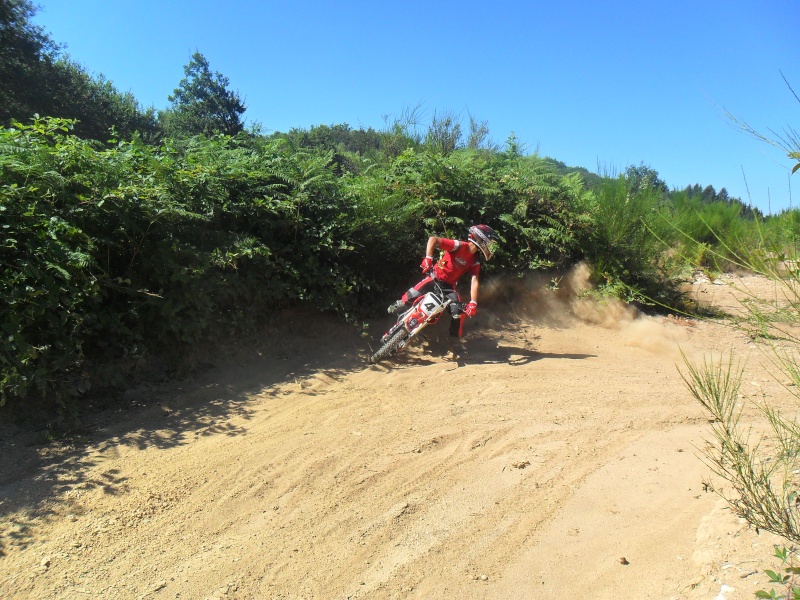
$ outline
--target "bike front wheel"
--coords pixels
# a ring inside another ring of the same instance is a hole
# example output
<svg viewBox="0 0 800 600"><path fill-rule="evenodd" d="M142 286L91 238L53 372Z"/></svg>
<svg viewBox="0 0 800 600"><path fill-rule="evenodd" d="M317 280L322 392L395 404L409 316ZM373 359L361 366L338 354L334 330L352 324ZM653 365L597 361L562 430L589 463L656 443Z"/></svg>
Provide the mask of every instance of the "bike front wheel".
<svg viewBox="0 0 800 600"><path fill-rule="evenodd" d="M407 330L403 327L401 327L386 340L386 341L369 359L370 363L375 363L387 357L398 349L403 340L408 336Z"/></svg>

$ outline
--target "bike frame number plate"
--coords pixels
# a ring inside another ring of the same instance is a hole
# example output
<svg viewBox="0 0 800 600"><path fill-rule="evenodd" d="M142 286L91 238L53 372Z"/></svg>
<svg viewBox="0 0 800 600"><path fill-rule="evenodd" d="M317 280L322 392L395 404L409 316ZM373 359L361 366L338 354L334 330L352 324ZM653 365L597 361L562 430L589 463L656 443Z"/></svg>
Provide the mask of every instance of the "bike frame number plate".
<svg viewBox="0 0 800 600"><path fill-rule="evenodd" d="M418 305L418 310L422 311L427 317L429 317L437 312L441 311L441 303L429 292Z"/></svg>

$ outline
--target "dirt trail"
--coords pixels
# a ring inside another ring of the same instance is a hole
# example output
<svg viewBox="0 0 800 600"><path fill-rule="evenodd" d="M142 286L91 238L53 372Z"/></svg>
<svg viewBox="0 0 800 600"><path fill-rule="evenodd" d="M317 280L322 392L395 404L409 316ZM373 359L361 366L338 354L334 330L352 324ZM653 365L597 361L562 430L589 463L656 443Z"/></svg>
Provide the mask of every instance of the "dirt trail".
<svg viewBox="0 0 800 600"><path fill-rule="evenodd" d="M762 568L772 568L772 537L752 531L702 485L709 472L698 457L709 431L707 419L680 380L681 349L692 358L735 349L747 362L745 395L786 402L790 394L766 371L764 357L746 336L720 324L645 317L617 305L599 305L535 288L509 315L503 300L482 303L482 313L470 323L469 356L455 362L442 355L446 343L435 336L391 363L366 366L367 346L351 329L322 320L287 322L271 345L179 387L144 387L128 393L131 409L98 418L84 444L68 447L31 445L23 434L4 435L0 468L0 595L4 598L549 598L553 597L743 599L767 583ZM730 288L708 284L695 289L720 303Z"/></svg>

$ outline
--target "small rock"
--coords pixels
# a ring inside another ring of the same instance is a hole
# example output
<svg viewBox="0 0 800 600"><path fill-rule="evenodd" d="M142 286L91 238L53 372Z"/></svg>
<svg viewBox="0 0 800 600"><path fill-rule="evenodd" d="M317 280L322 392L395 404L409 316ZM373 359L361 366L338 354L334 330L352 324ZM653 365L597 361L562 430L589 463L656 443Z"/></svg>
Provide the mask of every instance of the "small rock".
<svg viewBox="0 0 800 600"><path fill-rule="evenodd" d="M487 575L483 574L479 577L481 581L488 581L489 577Z"/></svg>
<svg viewBox="0 0 800 600"><path fill-rule="evenodd" d="M625 557L621 557L619 560L620 564L624 565L628 565L630 564L629 562Z"/></svg>
<svg viewBox="0 0 800 600"><path fill-rule="evenodd" d="M49 568L51 564L51 560L50 557L44 557L40 563L40 566L44 568Z"/></svg>

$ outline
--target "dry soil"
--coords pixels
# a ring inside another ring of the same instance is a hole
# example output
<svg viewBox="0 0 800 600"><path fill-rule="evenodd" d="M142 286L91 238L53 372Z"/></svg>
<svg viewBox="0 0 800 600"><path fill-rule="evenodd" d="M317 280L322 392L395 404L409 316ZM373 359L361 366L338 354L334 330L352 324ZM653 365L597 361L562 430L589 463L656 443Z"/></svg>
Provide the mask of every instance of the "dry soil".
<svg viewBox="0 0 800 600"><path fill-rule="evenodd" d="M623 305L580 298L586 274L579 270L562 280L557 291L547 290L544 282L529 282L524 289L485 290L479 315L466 324L468 355L455 359L447 355L445 323L431 329L427 340L385 363L369 366L370 340L331 319L288 315L257 350L233 354L221 347L216 368L185 382L142 385L126 392L126 407L93 415L82 440L41 444L27 432L6 428L0 441L0 598L269 598L316 599L373 598L470 599L613 598L745 599L767 585L763 569L778 567L772 556L775 537L749 529L706 484L712 480L701 453L711 435L709 420L682 382L683 354L695 361L734 353L745 362L744 417L758 426L758 402L793 407L791 390L774 370L762 345L723 320L707 321L645 316ZM707 303L736 308L736 287L772 294L769 282L750 275L691 284L690 291ZM385 318L373 322L373 333L388 325Z"/></svg>

